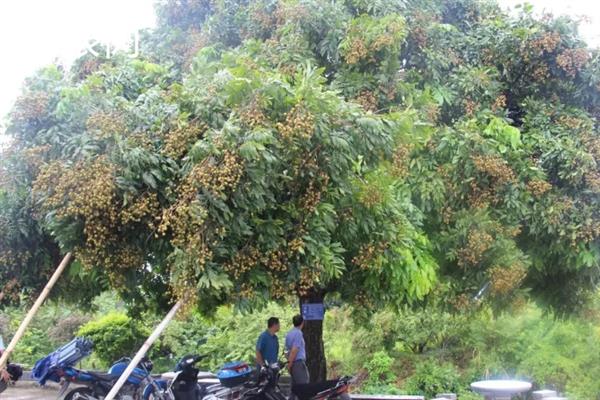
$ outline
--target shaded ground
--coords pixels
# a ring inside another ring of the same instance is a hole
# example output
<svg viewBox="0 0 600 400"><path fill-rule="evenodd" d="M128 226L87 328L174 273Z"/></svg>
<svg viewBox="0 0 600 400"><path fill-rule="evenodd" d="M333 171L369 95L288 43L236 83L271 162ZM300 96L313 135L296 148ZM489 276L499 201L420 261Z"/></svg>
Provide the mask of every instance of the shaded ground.
<svg viewBox="0 0 600 400"><path fill-rule="evenodd" d="M50 386L43 388L37 387L33 382L20 382L15 386L10 387L0 395L0 399L13 400L52 400L56 399L58 392L57 386Z"/></svg>

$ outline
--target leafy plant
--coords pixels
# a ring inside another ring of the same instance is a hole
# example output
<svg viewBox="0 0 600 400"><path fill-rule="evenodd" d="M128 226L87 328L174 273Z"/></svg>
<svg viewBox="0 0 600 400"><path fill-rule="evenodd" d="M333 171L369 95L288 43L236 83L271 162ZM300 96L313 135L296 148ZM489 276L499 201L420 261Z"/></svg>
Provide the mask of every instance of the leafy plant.
<svg viewBox="0 0 600 400"><path fill-rule="evenodd" d="M94 351L100 361L108 366L113 362L122 357L131 357L150 334L149 330L141 325L140 323L124 314L112 312L96 320L91 321L82 326L76 334L91 339L94 343Z"/></svg>

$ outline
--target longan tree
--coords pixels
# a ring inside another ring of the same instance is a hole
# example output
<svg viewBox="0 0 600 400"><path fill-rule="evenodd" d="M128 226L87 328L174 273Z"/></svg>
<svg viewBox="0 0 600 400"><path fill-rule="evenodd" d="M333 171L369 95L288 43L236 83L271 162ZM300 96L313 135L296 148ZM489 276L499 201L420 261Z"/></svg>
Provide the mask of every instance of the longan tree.
<svg viewBox="0 0 600 400"><path fill-rule="evenodd" d="M492 2L470 0L346 1L167 1L157 6L159 25L142 36L142 57L134 60L120 53L108 60L83 57L68 71L50 66L29 80L10 117L8 133L14 138L3 165L2 200L13 199L0 221L14 226L15 210L23 210L24 230L1 229L2 277L11 276L13 293L40 284L14 272L48 268L45 259L13 256L32 246L23 240L29 236L43 255L59 247L76 252L78 277L90 274L118 289L133 308L162 307L179 296L194 297L205 312L224 302L253 307L268 300L320 302L327 298L344 301L366 311L386 305L402 307L430 296L449 309L463 311L487 304L500 308L513 307L530 297L558 310L575 310L596 287L599 269L598 166L599 56L577 36L577 23L566 18L535 17L527 6L516 18L506 15ZM305 332L312 378L325 377L321 322L310 322Z"/></svg>

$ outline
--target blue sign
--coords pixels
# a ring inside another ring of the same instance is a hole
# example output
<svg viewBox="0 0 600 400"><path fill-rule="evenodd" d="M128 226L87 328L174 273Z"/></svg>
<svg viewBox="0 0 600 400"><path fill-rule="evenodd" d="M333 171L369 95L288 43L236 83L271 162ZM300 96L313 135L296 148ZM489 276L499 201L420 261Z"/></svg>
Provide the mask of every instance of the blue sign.
<svg viewBox="0 0 600 400"><path fill-rule="evenodd" d="M324 320L325 308L323 303L306 303L301 305L301 309L304 320Z"/></svg>

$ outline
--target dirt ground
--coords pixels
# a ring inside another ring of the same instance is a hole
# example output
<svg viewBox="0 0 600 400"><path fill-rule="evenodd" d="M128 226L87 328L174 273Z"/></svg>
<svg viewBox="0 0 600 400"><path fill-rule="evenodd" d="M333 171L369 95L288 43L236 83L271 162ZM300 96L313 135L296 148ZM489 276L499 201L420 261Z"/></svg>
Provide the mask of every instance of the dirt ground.
<svg viewBox="0 0 600 400"><path fill-rule="evenodd" d="M7 390L0 394L0 400L6 400L53 400L57 398L58 390L57 386L50 386L42 388L38 387L32 382L18 382L16 386L10 386Z"/></svg>

